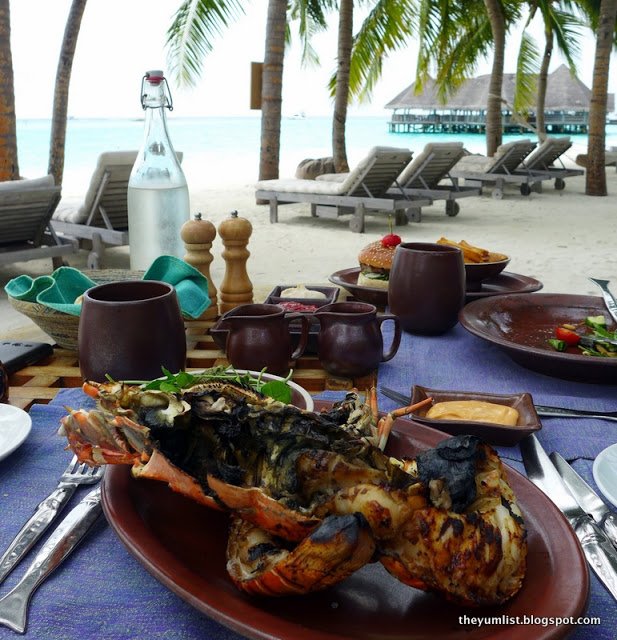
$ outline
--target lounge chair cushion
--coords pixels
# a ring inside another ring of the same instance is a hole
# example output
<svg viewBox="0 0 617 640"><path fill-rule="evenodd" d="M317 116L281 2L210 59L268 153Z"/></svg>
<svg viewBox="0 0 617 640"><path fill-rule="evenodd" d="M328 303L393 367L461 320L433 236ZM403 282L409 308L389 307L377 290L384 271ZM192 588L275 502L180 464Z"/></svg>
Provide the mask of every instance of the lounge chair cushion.
<svg viewBox="0 0 617 640"><path fill-rule="evenodd" d="M10 181L0 182L0 191L8 192L9 191L23 191L31 189L45 189L54 186L55 183L52 175L49 175L34 179L23 179Z"/></svg>
<svg viewBox="0 0 617 640"><path fill-rule="evenodd" d="M256 189L286 193L311 193L329 195L343 195L347 191L342 188L345 180L337 180L333 181L323 180L293 179L277 179L271 180L260 181L256 183ZM331 176L337 174L327 174Z"/></svg>
<svg viewBox="0 0 617 640"><path fill-rule="evenodd" d="M556 160L572 146L572 143L569 136L563 137L548 137L535 149L526 157L520 167L521 169L536 170L543 170L551 167Z"/></svg>
<svg viewBox="0 0 617 640"><path fill-rule="evenodd" d="M455 164L464 156L463 142L447 142L445 143L427 143L422 152L409 163L398 178L398 184L405 188L435 188Z"/></svg>
<svg viewBox="0 0 617 640"><path fill-rule="evenodd" d="M99 155L95 169L93 173L82 205L78 208L60 205L54 214L53 219L66 222L77 223L82 223L86 222L94 201L96 197L104 174L107 168L112 165L126 165L132 168L137 156L137 151L116 151L114 152L104 152Z"/></svg>
<svg viewBox="0 0 617 640"><path fill-rule="evenodd" d="M410 160L411 152L406 149L378 146L371 149L365 158L358 163L352 171L348 173L342 181L312 180L285 179L260 181L255 185L257 190L273 191L284 193L313 193L323 195L351 195L361 186L366 171L376 159L376 156L388 159L388 155L402 166ZM381 185L384 194L393 181L392 178L387 185Z"/></svg>
<svg viewBox="0 0 617 640"><path fill-rule="evenodd" d="M495 152L494 156L490 157L479 155L472 155L461 158L455 166L456 171L461 171L477 173L481 174L486 173L491 173L496 164L514 147L521 145L523 143L532 144L530 139L519 139L499 146Z"/></svg>

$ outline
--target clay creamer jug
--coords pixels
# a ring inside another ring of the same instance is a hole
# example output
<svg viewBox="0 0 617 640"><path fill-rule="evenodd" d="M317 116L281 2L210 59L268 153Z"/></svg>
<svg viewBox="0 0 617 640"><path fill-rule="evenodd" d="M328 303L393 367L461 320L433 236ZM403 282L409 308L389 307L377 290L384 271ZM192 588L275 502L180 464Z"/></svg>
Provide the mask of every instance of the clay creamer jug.
<svg viewBox="0 0 617 640"><path fill-rule="evenodd" d="M357 302L339 302L321 307L314 315L320 323L318 356L324 369L334 375L350 377L362 376L376 369L379 363L391 359L397 352L401 336L399 322L396 316L388 314L377 315L375 306L367 303ZM387 320L393 321L395 329L392 344L385 354L380 324Z"/></svg>
<svg viewBox="0 0 617 640"><path fill-rule="evenodd" d="M301 356L306 346L308 336L309 322L308 318L301 314L286 314L283 308L277 305L265 304L248 304L239 306L225 313L221 324L228 332L226 343L227 358L235 368L259 371L266 367L269 373L284 375L289 371L291 361L295 360ZM289 322L299 317L303 326L297 348L293 352L291 337L289 331Z"/></svg>

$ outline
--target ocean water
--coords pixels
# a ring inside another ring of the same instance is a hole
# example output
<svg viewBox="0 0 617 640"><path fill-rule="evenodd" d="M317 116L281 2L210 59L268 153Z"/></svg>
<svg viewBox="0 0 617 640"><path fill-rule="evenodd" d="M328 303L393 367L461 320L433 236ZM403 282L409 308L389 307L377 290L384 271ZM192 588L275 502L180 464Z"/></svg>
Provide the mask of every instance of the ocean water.
<svg viewBox="0 0 617 640"><path fill-rule="evenodd" d="M239 117L183 118L170 114L168 121L170 136L176 150L184 152L183 166L190 188L217 188L224 185L250 184L258 178L260 138L260 116ZM143 121L139 119L68 119L65 155L64 193L73 192L79 195L85 192L99 153L105 151L139 149L143 135ZM416 154L429 142L461 140L472 153L486 153L485 136L476 134L408 134L388 132L388 115L367 117L353 116L348 118L346 131L348 160L352 165L361 159L372 146L381 145L411 148ZM280 177L292 177L300 160L331 155L331 117L307 117L303 118L283 118L281 126L281 150ZM30 178L46 175L47 169L51 123L48 119L17 120L17 132L20 173ZM572 157L586 151L587 139L586 135L574 135L574 147L569 152ZM617 125L607 125L607 146L617 146ZM516 134L504 137L504 142L526 136Z"/></svg>

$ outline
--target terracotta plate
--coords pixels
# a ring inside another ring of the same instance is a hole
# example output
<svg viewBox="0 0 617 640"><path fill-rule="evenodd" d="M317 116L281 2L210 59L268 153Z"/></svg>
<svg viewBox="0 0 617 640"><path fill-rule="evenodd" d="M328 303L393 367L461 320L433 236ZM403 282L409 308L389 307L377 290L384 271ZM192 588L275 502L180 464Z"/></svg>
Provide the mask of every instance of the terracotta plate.
<svg viewBox="0 0 617 640"><path fill-rule="evenodd" d="M474 400L498 404L513 408L518 412L518 423L514 426L509 426L486 422L456 420L434 419L425 417L430 406L422 408L416 413L412 413L409 417L414 420L426 424L446 433L454 435L466 434L475 435L492 445L512 446L516 444L524 437L541 429L542 425L536 412L530 393L523 393L506 395L472 392L439 390L427 388L419 385L413 386L411 405L430 397L435 404L441 402Z"/></svg>
<svg viewBox="0 0 617 640"><path fill-rule="evenodd" d="M378 307L386 307L388 302L388 293L386 289L380 289L358 285L357 283L360 267L355 267L338 271L332 274L328 279L333 283L342 287L348 291L355 299L372 304Z"/></svg>
<svg viewBox="0 0 617 640"><path fill-rule="evenodd" d="M469 283L482 281L491 278L495 277L502 272L510 261L509 257L503 254L491 254L491 262L475 263L465 262L466 281Z"/></svg>
<svg viewBox="0 0 617 640"><path fill-rule="evenodd" d="M544 286L541 282L533 278L504 271L498 275L481 281L468 283L466 294L466 303L481 298L512 293L531 293L539 290ZM386 307L388 303L388 296L387 291L358 285L357 281L360 268L356 267L337 271L328 278L331 282L344 288L356 299L381 307Z"/></svg>
<svg viewBox="0 0 617 640"><path fill-rule="evenodd" d="M577 347L565 352L556 352L546 342L553 337L555 328L564 323L578 324L588 316L603 315L609 319L609 315L601 297L560 294L541 294L535 293L498 296L469 303L460 312L459 319L463 327L472 333L502 348L514 361L527 368L555 377L585 382L608 383L617 384L617 358L592 357L581 355Z"/></svg>
<svg viewBox="0 0 617 640"><path fill-rule="evenodd" d="M303 597L278 599L252 598L242 594L232 586L225 569L227 518L224 514L206 509L172 492L162 483L131 478L128 468L109 466L103 486L103 505L108 520L129 551L160 581L201 612L249 638L289 640L381 639L386 640L438 638L442 640L516 640L521 637L521 628L515 625L480 628L459 624L459 615L554 616L581 616L585 611L589 587L588 570L579 544L566 520L544 494L517 472L509 470L510 479L527 523L529 548L528 572L521 592L506 605L488 610L470 610L455 606L438 597L410 588L395 580L377 563L365 567L344 582L326 591ZM398 419L388 449L394 456L411 455L434 445L446 436L428 427ZM563 638L572 630L567 627L533 625L525 627L525 638L536 640ZM321 408L327 404L315 402Z"/></svg>
<svg viewBox="0 0 617 640"><path fill-rule="evenodd" d="M513 293L531 293L542 289L543 285L540 281L530 277L505 271L496 276L485 279L480 282L468 283L466 294L466 303L481 298Z"/></svg>

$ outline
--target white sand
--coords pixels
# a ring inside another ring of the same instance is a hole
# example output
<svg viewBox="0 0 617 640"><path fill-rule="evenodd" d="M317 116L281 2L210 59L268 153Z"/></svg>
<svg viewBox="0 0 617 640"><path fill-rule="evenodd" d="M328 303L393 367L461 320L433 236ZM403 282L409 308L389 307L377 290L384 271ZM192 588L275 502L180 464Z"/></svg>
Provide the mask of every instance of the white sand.
<svg viewBox="0 0 617 640"><path fill-rule="evenodd" d="M555 191L551 183L544 183L544 193L522 197L516 186L509 187L503 200L493 200L487 187L484 196L460 199L461 211L455 218L445 216L443 200L423 209L422 222L394 228L405 241L436 241L441 235L457 241L463 240L512 257L507 271L539 279L544 285L543 291L597 295L599 290L586 279L591 276L610 280L617 294L617 171L607 167L608 197L592 197L584 195L584 176L567 179L565 191ZM328 276L337 270L357 266L356 256L363 246L389 232L386 216L367 216L366 234L351 233L348 226L349 215L335 220L311 217L308 204L281 205L279 209L279 224L270 224L268 206L255 205L253 179L234 186L221 184L215 188L198 188L198 167L187 167L191 192L191 207L193 212L199 211L217 226L234 209L252 222L253 231L249 244L251 255L246 266L257 293L264 296L275 284L328 283ZM11 308L3 291L0 300L0 336L15 335L33 326L29 320ZM51 260L38 260L0 267L0 283L2 287L12 278L24 273L34 276L51 271ZM222 244L218 235L213 246L212 276L216 286L222 281L225 265L221 256ZM129 268L128 247L108 249L105 267ZM85 268L87 251L67 259L71 266ZM282 175L287 178L294 170Z"/></svg>

